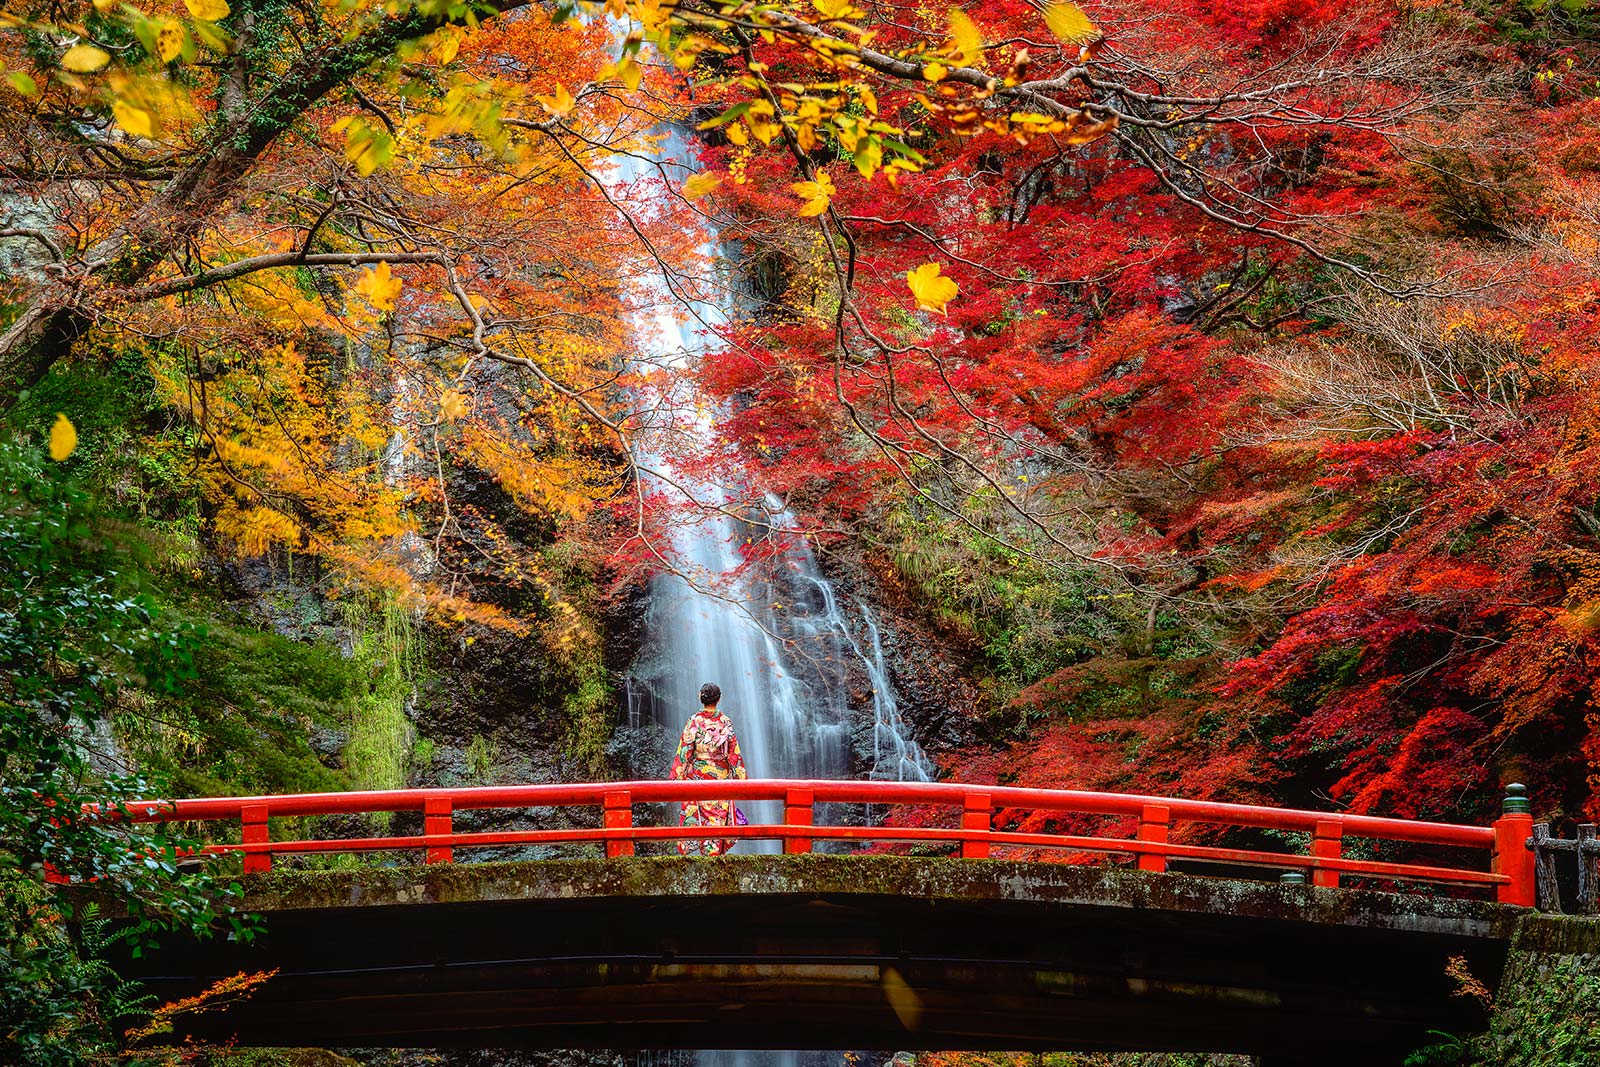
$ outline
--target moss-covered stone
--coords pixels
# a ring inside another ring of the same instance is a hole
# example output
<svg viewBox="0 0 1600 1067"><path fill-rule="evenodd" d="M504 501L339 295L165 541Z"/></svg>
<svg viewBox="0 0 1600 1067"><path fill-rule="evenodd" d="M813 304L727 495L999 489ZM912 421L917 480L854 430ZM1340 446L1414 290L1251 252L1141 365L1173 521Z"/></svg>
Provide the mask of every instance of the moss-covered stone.
<svg viewBox="0 0 1600 1067"><path fill-rule="evenodd" d="M988 860L804 854L740 856L700 859L645 857L369 868L329 871L276 871L246 879L246 908L266 912L297 909L609 896L669 897L766 894L883 895L929 899L1048 901L1252 917L1493 938L1510 939L1524 911L1487 902L1351 890L1331 890L1096 867Z"/></svg>
<svg viewBox="0 0 1600 1067"><path fill-rule="evenodd" d="M1514 935L1489 1034L1475 1043L1474 1067L1589 1067L1600 1062L1600 919L1529 914Z"/></svg>

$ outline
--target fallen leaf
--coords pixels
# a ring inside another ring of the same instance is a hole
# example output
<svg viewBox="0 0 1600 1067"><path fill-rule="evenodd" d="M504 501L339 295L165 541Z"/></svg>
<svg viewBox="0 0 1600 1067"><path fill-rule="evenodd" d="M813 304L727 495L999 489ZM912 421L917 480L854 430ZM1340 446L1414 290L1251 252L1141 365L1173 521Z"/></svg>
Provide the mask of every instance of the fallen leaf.
<svg viewBox="0 0 1600 1067"><path fill-rule="evenodd" d="M984 43L982 33L970 17L958 8L952 8L949 15L950 35L956 52L955 63L962 65L970 65L981 58Z"/></svg>
<svg viewBox="0 0 1600 1067"><path fill-rule="evenodd" d="M169 63L180 56L187 41L187 32L181 22L171 18L162 20L155 36L156 51L162 63Z"/></svg>
<svg viewBox="0 0 1600 1067"><path fill-rule="evenodd" d="M565 117L572 111L576 103L576 99L567 89L564 85L558 82L552 94L546 95L539 95L535 98L550 115L557 117Z"/></svg>

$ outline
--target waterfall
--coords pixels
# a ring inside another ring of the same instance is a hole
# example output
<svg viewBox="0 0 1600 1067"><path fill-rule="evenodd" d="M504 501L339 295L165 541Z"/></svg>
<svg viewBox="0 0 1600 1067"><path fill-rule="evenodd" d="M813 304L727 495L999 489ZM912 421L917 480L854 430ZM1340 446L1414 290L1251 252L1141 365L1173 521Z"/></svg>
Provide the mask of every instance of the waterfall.
<svg viewBox="0 0 1600 1067"><path fill-rule="evenodd" d="M855 620L844 610L805 539L792 535L770 559L751 566L742 549L799 527L794 517L770 496L761 505L747 487L729 487L696 475L681 456L715 447L715 411L682 380L652 386L641 407L652 412L636 437L646 488L669 499L693 498L698 518L672 525L664 547L676 570L652 581L644 623L645 653L626 687L630 726L652 718L674 737L697 707L700 684L713 681L723 689L722 708L733 720L751 777L930 779L930 767L899 713L876 621L864 601L855 600ZM639 279L632 294L640 365L689 369L704 351L699 330L684 328L683 299L656 276ZM620 188L634 190L657 163L684 165L691 161L691 145L680 130L668 128L650 161L627 157L619 167ZM852 731L859 709L853 707L848 683L853 670L865 675L871 684L872 752L868 767L853 752ZM724 324L735 309L734 287L723 280L719 297L689 302L690 320L713 327ZM776 802L765 802L745 812L752 821L776 821L781 815ZM718 261L717 234L708 230L701 252L706 263ZM775 852L777 842L739 846Z"/></svg>
<svg viewBox="0 0 1600 1067"><path fill-rule="evenodd" d="M652 580L645 609L642 653L625 685L626 713L631 735L652 724L666 751L655 752L662 775L680 730L698 707L698 687L709 680L722 688L721 708L733 721L751 777L930 779L931 768L900 715L876 620L863 600L846 609L806 541L792 534L799 524L779 503L744 486L728 487L691 470L693 455L715 447L715 410L686 382L688 375L674 375L675 380L645 388L665 391L639 397L645 420L635 438L646 489L682 501L688 495L697 505L695 519L671 525L664 548L674 570ZM631 316L639 348L638 365L688 369L704 352L700 330L684 328L684 299L659 278L640 279L630 294L636 306ZM702 1051L697 1058L698 1067L838 1067L835 1052ZM625 158L618 168L618 189L636 188L657 163L689 163L692 146L679 130L667 129L651 161ZM712 327L724 324L736 309L733 296L687 302L691 320ZM782 821L780 803L743 804L751 823ZM780 550L752 565L744 549L790 531ZM868 698L850 691L852 677L870 684L871 748L861 752ZM717 262L718 234L707 230L702 251L707 263ZM775 842L741 842L734 851L779 852ZM818 809L819 823L841 813ZM725 280L718 287L726 295L736 288ZM661 817L676 820L675 806Z"/></svg>

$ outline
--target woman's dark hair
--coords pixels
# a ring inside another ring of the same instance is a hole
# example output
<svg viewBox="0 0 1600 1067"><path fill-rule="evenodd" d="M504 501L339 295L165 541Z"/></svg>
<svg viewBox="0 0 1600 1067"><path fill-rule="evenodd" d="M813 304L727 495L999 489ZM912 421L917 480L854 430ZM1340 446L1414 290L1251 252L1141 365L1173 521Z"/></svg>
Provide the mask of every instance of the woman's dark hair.
<svg viewBox="0 0 1600 1067"><path fill-rule="evenodd" d="M699 692L700 703L704 706L716 706L720 700L721 694L720 687L713 683L708 682L702 685Z"/></svg>

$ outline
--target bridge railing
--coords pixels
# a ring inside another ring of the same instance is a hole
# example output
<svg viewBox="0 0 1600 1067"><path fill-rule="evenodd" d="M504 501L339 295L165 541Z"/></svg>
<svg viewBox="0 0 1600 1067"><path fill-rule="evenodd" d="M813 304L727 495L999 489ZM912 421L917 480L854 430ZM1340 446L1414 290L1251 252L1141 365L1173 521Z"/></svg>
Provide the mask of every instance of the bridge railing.
<svg viewBox="0 0 1600 1067"><path fill-rule="evenodd" d="M1164 871L1173 859L1254 866L1308 874L1313 885L1332 887L1351 877L1491 889L1500 902L1533 906L1535 857L1527 846L1533 821L1522 785L1509 786L1502 817L1489 827L1126 794L937 783L788 780L652 781L420 789L154 801L129 804L127 817L138 822L179 821L239 823L241 843L208 845L211 854L242 853L246 873L268 871L276 855L420 850L425 863L452 863L456 850L517 845L602 844L608 857L632 855L640 842L721 839L781 841L785 853L806 853L818 842L954 844L963 858L986 859L995 847L1099 853L1129 857L1143 870ZM335 839L272 840L268 819L347 814L421 812L423 833ZM781 801L783 822L737 826L647 826L634 822L636 804L706 801ZM550 807L599 809L598 827L462 831L453 826L456 812ZM1170 841L1172 827L1181 822L1304 833L1310 836L1306 855ZM1133 837L1014 831L994 827L998 810L1115 816L1137 820ZM891 805L950 808L955 826L819 825L813 820L818 804ZM1478 851L1478 863L1458 867L1368 859L1344 854L1351 838Z"/></svg>

